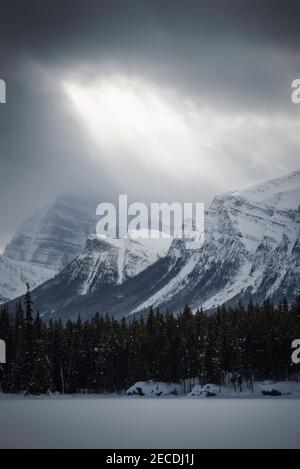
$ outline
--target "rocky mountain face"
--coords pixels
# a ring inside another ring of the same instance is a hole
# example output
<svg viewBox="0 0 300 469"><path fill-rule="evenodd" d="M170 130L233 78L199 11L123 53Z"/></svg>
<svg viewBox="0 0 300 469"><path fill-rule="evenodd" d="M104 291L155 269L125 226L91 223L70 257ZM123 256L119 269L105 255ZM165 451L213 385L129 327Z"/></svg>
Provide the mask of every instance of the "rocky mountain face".
<svg viewBox="0 0 300 469"><path fill-rule="evenodd" d="M153 240L150 244L144 240L134 240L130 239L120 240L104 239L94 235L88 238L85 250L55 277L33 291L32 295L35 305L44 316L55 318L63 317L65 319L76 317L79 313L84 318L91 317L95 312L112 314L119 319L127 315L145 299L160 291L163 285L167 285L183 268L191 256L192 251L186 250L184 241L174 239L166 254L166 243L161 244L160 240Z"/></svg>
<svg viewBox="0 0 300 469"><path fill-rule="evenodd" d="M12 260L30 263L59 271L78 255L84 246L87 238L90 234L95 232L96 224L96 212L97 202L96 200L68 195L64 195L56 199L55 202L45 208L34 213L34 215L23 222L10 243L7 246L4 252L4 257Z"/></svg>
<svg viewBox="0 0 300 469"><path fill-rule="evenodd" d="M300 243L299 239L300 219L300 170L291 174L217 196L212 202L205 219L205 243L197 249L188 249L185 240L175 239L165 255L151 258L154 262L149 262L149 252L145 253L142 247L133 245L127 250L117 244L122 241L111 241L90 237L84 251L53 279L48 281L33 292L34 302L43 314L64 318L75 317L79 312L87 318L96 312L112 314L118 318L147 311L151 305L177 312L187 303L194 308L202 306L209 311L222 304L234 304L239 301L247 302L251 299L259 302L268 297L277 302L285 295L291 300L300 293Z"/></svg>
<svg viewBox="0 0 300 469"><path fill-rule="evenodd" d="M201 284L207 284L206 270L211 272L210 261L205 255L205 248L216 248L217 254L215 261L217 271L222 271L223 280L215 291L211 289L210 293L204 295L198 283L195 287L192 297L195 305L201 302L205 308L211 308L224 303L248 302L251 298L255 301L259 302L268 297L276 302L285 295L291 299L300 293L299 272L299 253L300 205L300 171L227 194L214 200L212 208L215 213L209 220L207 242L203 249L205 262L198 266L197 274L201 276ZM217 236L221 242L221 247L226 242L227 246L225 251L219 251L220 241L216 241L215 223L216 217L221 230L217 230ZM231 230L230 239L226 238ZM225 222L228 226L223 229Z"/></svg>
<svg viewBox="0 0 300 469"><path fill-rule="evenodd" d="M56 295L60 290L58 285L61 281L62 302L68 290L68 303L74 295L84 296L90 295L102 286L119 285L138 274L150 265L166 254L170 244L170 240L147 240L130 238L121 240L102 237L94 234L99 216L96 218L96 208L98 204L96 200L73 196L61 196L55 202L44 209L36 212L33 216L24 221L0 258L0 302L5 302L24 294L27 281L33 289L51 279L57 287ZM58 282L54 276L61 272Z"/></svg>
<svg viewBox="0 0 300 469"><path fill-rule="evenodd" d="M223 304L253 301L260 302L267 297L276 302L286 295L290 300L300 293L300 259L299 255L300 205L300 170L291 174L235 191L229 192L215 198L210 207L205 220L205 243L196 256L194 267L187 272L182 281L177 284L169 285L137 307L134 311L157 305L177 309L187 303L196 308L201 306L209 310Z"/></svg>
<svg viewBox="0 0 300 469"><path fill-rule="evenodd" d="M80 253L84 246L88 235L95 232L96 222L96 209L98 201L95 199L65 195L60 197L43 209L36 212L23 222L0 258L0 302L19 296L25 292L27 281L33 289L55 275Z"/></svg>
<svg viewBox="0 0 300 469"><path fill-rule="evenodd" d="M23 294L26 289L26 283L30 284L31 288L34 288L43 283L57 273L55 270L48 268L28 263L9 259L3 256L0 256L0 303L2 303Z"/></svg>
<svg viewBox="0 0 300 469"><path fill-rule="evenodd" d="M50 285L56 285L58 289L62 286L62 295L66 289L69 293L67 299L68 303L73 296L89 296L93 294L97 294L102 287L106 286L115 287L124 283L129 279L134 277L156 261L161 257L165 255L165 249L160 245L150 246L144 243L142 239L113 239L104 237L97 235L90 235L87 240L85 248L82 253L69 263L65 269L54 279L50 283ZM42 286L41 289L47 288Z"/></svg>

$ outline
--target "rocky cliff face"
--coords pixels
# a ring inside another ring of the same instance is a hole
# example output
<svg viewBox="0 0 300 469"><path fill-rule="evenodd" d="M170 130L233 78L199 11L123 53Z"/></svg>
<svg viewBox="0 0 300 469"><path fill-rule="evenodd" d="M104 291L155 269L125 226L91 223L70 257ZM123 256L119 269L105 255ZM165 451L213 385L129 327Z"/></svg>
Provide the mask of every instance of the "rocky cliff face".
<svg viewBox="0 0 300 469"><path fill-rule="evenodd" d="M117 286L122 284L131 278L137 275L160 258L165 252L161 245L153 244L152 247L144 243L142 239L135 240L130 238L124 239L112 239L103 237L96 235L90 235L87 240L85 248L82 253L71 262L67 266L56 279L52 280L55 285L59 283L68 289L70 298L78 295L83 296L88 296L98 292L105 286Z"/></svg>
<svg viewBox="0 0 300 469"><path fill-rule="evenodd" d="M248 300L260 301L267 297L276 301L284 295L291 299L300 293L299 271L300 187L300 170L291 174L216 197L213 201L206 218L206 229L204 246L198 254L198 259L194 267L183 281L188 287L173 289L168 295L158 294L154 302L171 306L188 303L195 307L202 306L208 310L220 304ZM148 298L147 303L152 301Z"/></svg>

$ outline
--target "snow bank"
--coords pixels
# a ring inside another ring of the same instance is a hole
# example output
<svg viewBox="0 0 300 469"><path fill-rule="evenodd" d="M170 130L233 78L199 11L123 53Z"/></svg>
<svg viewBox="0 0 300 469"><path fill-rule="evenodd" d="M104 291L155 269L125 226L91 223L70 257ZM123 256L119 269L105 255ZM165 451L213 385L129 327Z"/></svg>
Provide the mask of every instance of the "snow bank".
<svg viewBox="0 0 300 469"><path fill-rule="evenodd" d="M219 386L212 384L206 384L204 385L196 385L188 395L188 396L207 397L213 397L219 394Z"/></svg>
<svg viewBox="0 0 300 469"><path fill-rule="evenodd" d="M263 382L260 387L260 390L263 395L270 396L276 396L288 394L300 393L300 383L295 382L291 381L278 382L266 381L268 382Z"/></svg>
<svg viewBox="0 0 300 469"><path fill-rule="evenodd" d="M156 382L151 380L152 381L141 381L136 383L127 390L126 393L128 395L151 396L166 396L171 394L176 395L180 394L180 385L173 383Z"/></svg>

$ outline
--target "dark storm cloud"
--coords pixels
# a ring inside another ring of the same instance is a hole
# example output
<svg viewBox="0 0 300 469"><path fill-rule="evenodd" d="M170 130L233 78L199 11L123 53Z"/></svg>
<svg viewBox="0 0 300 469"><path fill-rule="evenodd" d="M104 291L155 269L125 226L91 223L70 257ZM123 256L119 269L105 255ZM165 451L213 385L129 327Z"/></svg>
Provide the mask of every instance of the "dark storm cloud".
<svg viewBox="0 0 300 469"><path fill-rule="evenodd" d="M235 102L240 98L241 104L249 105L249 99L253 98L255 107L261 102L278 103L278 86L288 68L292 76L299 69L300 19L300 2L281 0L265 1L221 0L217 1L147 0L124 1L118 0L80 0L28 1L18 1L2 2L0 37L4 58L9 62L30 57L40 62L64 68L92 62L96 67L97 61L108 67L124 67L130 72L146 72L159 79L163 78L168 82L172 81L183 87L198 93L202 90L210 99L214 96L224 99L224 89L226 85L226 99Z"/></svg>
<svg viewBox="0 0 300 469"><path fill-rule="evenodd" d="M91 159L87 159L88 146L75 121L68 111L67 100L56 81L59 77L79 75L88 81L94 76L114 72L143 77L149 80L175 89L192 100L219 110L237 113L250 112L267 116L275 114L293 117L299 115L299 109L290 103L290 82L300 75L300 4L296 1L252 1L132 0L48 0L2 0L0 6L0 77L7 81L8 103L0 107L0 183L1 191L0 208L2 240L9 236L24 214L59 192L91 188L105 198L111 198L116 189L106 173L106 165L96 166ZM285 153L288 168L292 167L299 149L297 143L280 140L279 136L275 145ZM237 142L234 150L224 143L223 152L238 167L239 152L245 150ZM260 177L261 165L252 163L250 157L243 163L250 178ZM156 175L156 188L165 187L164 180ZM141 188L147 184L147 175L141 175ZM201 196L211 195L207 186ZM172 194L173 188L170 181L169 189Z"/></svg>
<svg viewBox="0 0 300 469"><path fill-rule="evenodd" d="M166 33L175 34L184 40L196 35L210 40L219 36L223 40L227 36L258 42L267 40L291 47L298 48L300 35L298 26L299 14L299 2L287 0L258 1L232 0L189 0L185 1L179 0L120 0L54 0L50 2L38 0L28 0L24 2L17 0L1 1L1 38L30 51L30 49L47 51L55 54L64 53L64 47L59 51L56 46L64 44L67 49L79 46L83 50L87 44L97 49L96 39L104 39L107 45L121 38L126 40L135 39L137 35L154 37L159 30Z"/></svg>

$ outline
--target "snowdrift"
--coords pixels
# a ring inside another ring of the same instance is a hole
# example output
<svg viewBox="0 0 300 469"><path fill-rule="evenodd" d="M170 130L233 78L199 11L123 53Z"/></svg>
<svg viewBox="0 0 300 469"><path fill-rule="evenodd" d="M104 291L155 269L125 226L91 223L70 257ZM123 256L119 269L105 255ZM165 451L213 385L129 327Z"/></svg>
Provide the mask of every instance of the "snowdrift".
<svg viewBox="0 0 300 469"><path fill-rule="evenodd" d="M300 393L300 383L290 381L278 382L267 381L262 383L260 387L261 393L265 396L277 396L291 394L295 394Z"/></svg>
<svg viewBox="0 0 300 469"><path fill-rule="evenodd" d="M156 382L151 380L152 381L145 381L137 382L126 391L126 395L150 396L159 396L176 395L180 394L181 390L180 385L173 383Z"/></svg>
<svg viewBox="0 0 300 469"><path fill-rule="evenodd" d="M188 395L194 397L194 396L201 397L213 397L218 395L220 391L220 390L219 386L212 384L207 384L203 385L196 385Z"/></svg>

